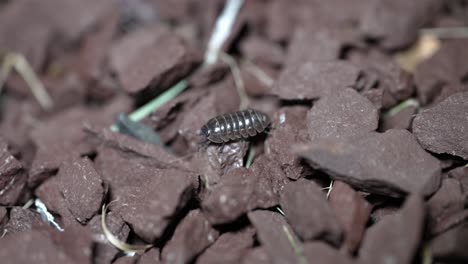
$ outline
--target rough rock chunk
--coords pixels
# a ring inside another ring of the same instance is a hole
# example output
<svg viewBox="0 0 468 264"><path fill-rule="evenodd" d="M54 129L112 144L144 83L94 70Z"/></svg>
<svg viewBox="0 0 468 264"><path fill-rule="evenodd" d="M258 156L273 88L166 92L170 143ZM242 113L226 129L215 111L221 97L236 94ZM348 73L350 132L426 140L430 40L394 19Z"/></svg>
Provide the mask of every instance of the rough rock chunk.
<svg viewBox="0 0 468 264"><path fill-rule="evenodd" d="M275 161L284 173L286 177L296 180L302 176L305 170L305 169L299 158L291 151L291 145L308 141L308 136L306 127L307 123L305 121L307 112L307 108L301 107L293 107L279 110L272 121L275 129L271 132L271 136L265 141L265 153L271 160Z"/></svg>
<svg viewBox="0 0 468 264"><path fill-rule="evenodd" d="M329 62L309 62L302 64L293 65L286 68L280 75L277 81L272 87L272 93L278 96L282 99L291 100L305 100L316 99L327 95L331 95L346 88L353 87L358 79L360 69L348 62L338 61L333 61Z"/></svg>
<svg viewBox="0 0 468 264"><path fill-rule="evenodd" d="M207 193L202 202L202 209L209 220L212 224L221 224L231 222L251 210L257 208L268 208L279 204L279 192L281 184L274 173L271 174L265 173L262 170L258 173L252 169L239 168L226 173L222 178L220 182Z"/></svg>
<svg viewBox="0 0 468 264"><path fill-rule="evenodd" d="M8 213L5 207L0 207L0 228L3 228L3 226L8 220Z"/></svg>
<svg viewBox="0 0 468 264"><path fill-rule="evenodd" d="M85 141L86 135L83 128L87 125L102 126L112 124L116 114L120 112L125 112L130 108L131 102L129 101L115 100L101 108L95 109L89 109L82 107L75 107L59 113L43 123L31 132L31 138L33 142L37 147L37 152L31 168L28 183L34 186L38 184L48 177L57 170L62 162L73 158L77 158L86 153L90 152L93 148Z"/></svg>
<svg viewBox="0 0 468 264"><path fill-rule="evenodd" d="M284 52L281 47L273 42L268 41L259 37L252 37L247 39L242 43L240 48L242 53L255 64L265 64L273 66L279 66L283 64L284 58Z"/></svg>
<svg viewBox="0 0 468 264"><path fill-rule="evenodd" d="M428 201L428 225L431 233L436 234L442 232L455 225L463 221L468 215L468 210L464 210L465 201L465 197L462 191L462 188L458 180L449 178L443 180L440 188Z"/></svg>
<svg viewBox="0 0 468 264"><path fill-rule="evenodd" d="M5 7L0 14L0 46L4 49L21 53L30 61L36 70L43 65L46 59L47 50L53 40L59 40L67 44L78 39L84 32L96 24L102 16L112 8L112 1L107 0L99 2L88 0L78 2L71 0L60 1L48 0L39 2L32 0L22 0L13 2ZM36 11L32 15L31 10Z"/></svg>
<svg viewBox="0 0 468 264"><path fill-rule="evenodd" d="M119 252L119 250L113 246L105 236L102 229L101 220L101 215L97 215L91 219L86 226L93 234L93 238L96 244L94 251L93 258L93 263L102 264L110 263L115 257ZM111 212L106 215L106 225L110 232L115 236L121 241L126 241L129 235L130 229L119 216Z"/></svg>
<svg viewBox="0 0 468 264"><path fill-rule="evenodd" d="M321 263L325 264L330 263L353 263L352 259L347 255L340 252L323 242L310 242L303 245L304 250L304 254L309 263Z"/></svg>
<svg viewBox="0 0 468 264"><path fill-rule="evenodd" d="M308 25L308 28L300 28L294 31L294 33L287 51L287 55L285 64L287 68L309 62L324 62L333 61L339 59L343 47L348 44L355 42L355 37L353 33L345 29L338 27L333 27L335 28L314 24L312 25Z"/></svg>
<svg viewBox="0 0 468 264"><path fill-rule="evenodd" d="M359 257L360 262L365 263L397 263L408 264L413 263L413 259L420 244L424 226L425 210L422 199L416 195L413 195L408 198L403 207L397 214L386 217L367 230L363 243L360 250Z"/></svg>
<svg viewBox="0 0 468 264"><path fill-rule="evenodd" d="M200 210L193 210L183 219L176 229L172 238L163 249L162 254L162 261L165 263L176 263L178 264L189 263L205 249L215 242L219 235L218 231L212 228L210 224Z"/></svg>
<svg viewBox="0 0 468 264"><path fill-rule="evenodd" d="M95 169L91 161L87 158L81 158L68 161L63 163L59 170L58 178L61 192L67 204L68 208L75 218L81 223L85 223L95 215L100 209L101 204L104 198L104 189L100 174Z"/></svg>
<svg viewBox="0 0 468 264"><path fill-rule="evenodd" d="M465 246L468 242L468 225L465 224L461 226L450 230L438 236L431 241L431 253L434 257L435 260L444 262L445 263L464 263L468 261L468 254Z"/></svg>
<svg viewBox="0 0 468 264"><path fill-rule="evenodd" d="M326 96L319 99L308 113L307 119L310 141L314 142L315 140L323 138L336 138L338 139L346 137L360 136L369 132L376 130L378 126L378 111L370 101L354 90L348 88Z"/></svg>
<svg viewBox="0 0 468 264"><path fill-rule="evenodd" d="M441 47L433 56L419 64L415 72L415 81L418 93L419 101L424 105L430 104L436 101L441 100L440 96L446 96L461 90L467 91L466 85L463 85L463 80L468 72L468 67L465 62L468 60L468 52L466 48L468 44L468 40L464 39L456 39L442 42Z"/></svg>
<svg viewBox="0 0 468 264"><path fill-rule="evenodd" d="M269 257L267 253L263 247L257 247L248 251L243 258L242 263L245 264L266 264L271 263L269 259Z"/></svg>
<svg viewBox="0 0 468 264"><path fill-rule="evenodd" d="M46 206L49 212L50 212L55 216L55 220L62 228L66 228L70 226L78 224L77 220L73 215L68 208L68 205L61 191L59 183L59 179L57 177L53 177L48 179L44 182L35 190L35 194Z"/></svg>
<svg viewBox="0 0 468 264"><path fill-rule="evenodd" d="M437 153L445 153L461 157L468 161L468 92L454 94L434 107L419 113L414 120L412 128L415 135L422 146L428 150Z"/></svg>
<svg viewBox="0 0 468 264"><path fill-rule="evenodd" d="M188 202L193 196L193 181L194 175L186 172L171 169L163 170L159 170L153 168L151 178L142 179L141 184L125 186L121 186L118 194L115 198L120 202L114 207L117 211L128 224L131 225L134 232L143 239L148 242L152 242L161 237L164 231L178 213L186 206Z"/></svg>
<svg viewBox="0 0 468 264"><path fill-rule="evenodd" d="M91 263L92 249L93 245L90 233L84 227L76 226L68 229L63 232L60 232L49 227L43 227L37 230L32 230L27 232L23 232L0 239L0 258L6 263L82 263L84 264Z"/></svg>
<svg viewBox="0 0 468 264"><path fill-rule="evenodd" d="M308 160L313 167L326 171L334 178L371 193L381 194L399 198L409 193L418 193L425 196L429 196L436 191L440 184L441 171L439 161L421 148L412 134L405 130L390 130L382 134L374 133L359 138L339 140L318 140L309 146L298 147L299 154Z"/></svg>
<svg viewBox="0 0 468 264"><path fill-rule="evenodd" d="M30 231L39 227L43 227L47 225L46 223L42 221L41 216L37 213L29 209L24 209L20 207L13 207L10 212L9 217L9 222L5 225L4 230L5 234L8 235L14 234L20 232Z"/></svg>
<svg viewBox="0 0 468 264"><path fill-rule="evenodd" d="M131 94L135 94L156 95L162 92L178 81L192 70L199 62L198 55L193 51L180 39L176 35L166 34L151 44L140 50L135 54L133 58L127 58L131 62L122 70L117 74L125 90Z"/></svg>
<svg viewBox="0 0 468 264"><path fill-rule="evenodd" d="M21 162L16 159L9 151L8 144L4 139L0 138L0 205L13 205L20 199L23 194L27 178L25 170Z"/></svg>
<svg viewBox="0 0 468 264"><path fill-rule="evenodd" d="M206 185L209 186L217 184L223 175L234 169L243 167L244 163L244 159L249 147L249 143L245 141L233 141L220 145L209 145L205 151L196 153L191 163L195 169L202 174Z"/></svg>
<svg viewBox="0 0 468 264"><path fill-rule="evenodd" d="M418 106L414 105L409 105L398 111L394 111L390 110L387 115L384 115L382 122L382 131L385 131L391 129L410 129L412 124L413 118L417 111Z"/></svg>
<svg viewBox="0 0 468 264"><path fill-rule="evenodd" d="M257 231L257 235L259 240L269 257L270 263L298 263L300 258L297 256L292 244L294 242L297 246L301 246L299 241L285 219L279 214L269 211L256 210L258 211L248 212L248 218ZM293 242L289 239L295 240Z"/></svg>
<svg viewBox="0 0 468 264"><path fill-rule="evenodd" d="M211 264L222 263L231 264L240 263L243 256L247 253L248 249L252 247L254 243L254 230L251 228L246 228L240 231L232 232L228 232L223 234L217 239L215 243L208 248L197 260L197 263L204 264Z"/></svg>
<svg viewBox="0 0 468 264"><path fill-rule="evenodd" d="M464 165L466 166L456 168L450 171L449 170L448 176L449 178L453 178L458 180L461 185L465 197L465 201L468 201L468 166Z"/></svg>
<svg viewBox="0 0 468 264"><path fill-rule="evenodd" d="M76 263L69 258L65 253L57 249L57 248L49 237L41 231L32 231L30 232L24 232L20 234L6 237L0 240L0 258L3 260L7 260L11 263L36 263L40 264L57 263Z"/></svg>
<svg viewBox="0 0 468 264"><path fill-rule="evenodd" d="M392 57L381 52L371 52L368 54L366 53L362 54L358 53L349 59L364 70L363 71L355 88L364 95L370 96L372 93L376 93L378 99L379 92L382 91L382 96L380 102L382 108L387 109L412 96L414 92L413 77L399 66Z"/></svg>
<svg viewBox="0 0 468 264"><path fill-rule="evenodd" d="M329 202L342 226L345 231L344 247L346 248L349 253L355 252L358 248L363 237L367 222L369 221L370 214L372 207L359 193L353 190L350 186L343 182L335 181L329 196Z"/></svg>
<svg viewBox="0 0 468 264"><path fill-rule="evenodd" d="M286 218L297 235L304 241L310 240L321 239L328 241L337 246L341 243L342 235L342 230L339 222L331 208L329 206L325 195L315 183L309 180L303 179L287 184L282 192L280 201L281 207L285 214Z"/></svg>
<svg viewBox="0 0 468 264"><path fill-rule="evenodd" d="M383 1L373 0L367 5L359 28L364 32L364 35L370 38L379 39L382 46L388 49L394 49L404 47L415 41L418 36L418 30L431 19L440 5L439 1L435 0L425 1L427 0L407 1L403 0L391 1Z"/></svg>
<svg viewBox="0 0 468 264"><path fill-rule="evenodd" d="M160 253L158 249L154 248L153 248L148 251L144 253L138 261L137 263L140 264L157 264L161 263L160 258Z"/></svg>

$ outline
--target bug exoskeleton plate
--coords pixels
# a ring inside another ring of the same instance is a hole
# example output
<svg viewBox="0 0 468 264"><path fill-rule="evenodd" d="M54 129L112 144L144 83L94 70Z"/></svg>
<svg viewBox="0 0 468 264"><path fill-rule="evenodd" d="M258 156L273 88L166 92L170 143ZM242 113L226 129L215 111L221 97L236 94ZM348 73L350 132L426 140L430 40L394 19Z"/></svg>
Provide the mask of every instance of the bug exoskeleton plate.
<svg viewBox="0 0 468 264"><path fill-rule="evenodd" d="M201 135L209 141L215 143L222 143L243 138L247 138L252 137L260 133L264 132L271 122L270 118L264 113L260 111L251 109L250 109L224 114L210 119L201 129Z"/></svg>

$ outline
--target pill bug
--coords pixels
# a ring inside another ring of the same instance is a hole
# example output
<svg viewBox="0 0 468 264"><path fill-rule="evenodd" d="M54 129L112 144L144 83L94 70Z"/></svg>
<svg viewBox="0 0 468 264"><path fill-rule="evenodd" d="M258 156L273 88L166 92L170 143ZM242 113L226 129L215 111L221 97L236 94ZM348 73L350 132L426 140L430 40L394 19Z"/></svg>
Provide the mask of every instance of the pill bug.
<svg viewBox="0 0 468 264"><path fill-rule="evenodd" d="M239 112L227 113L210 119L201 129L201 135L207 140L214 143L222 143L243 138L255 136L256 134L264 132L271 122L270 118L264 113L260 111L252 109L237 111Z"/></svg>

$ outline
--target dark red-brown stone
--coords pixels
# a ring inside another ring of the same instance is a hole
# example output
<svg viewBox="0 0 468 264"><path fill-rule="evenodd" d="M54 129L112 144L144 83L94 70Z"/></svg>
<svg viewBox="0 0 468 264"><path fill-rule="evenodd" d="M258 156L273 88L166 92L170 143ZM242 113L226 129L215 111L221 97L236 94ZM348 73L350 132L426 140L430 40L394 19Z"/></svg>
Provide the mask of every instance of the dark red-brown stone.
<svg viewBox="0 0 468 264"><path fill-rule="evenodd" d="M231 264L240 263L242 258L253 245L254 243L254 237L255 231L251 228L246 228L239 231L232 232L228 232L221 235L215 242L215 243L205 250L201 256L197 258L197 263L204 264L213 264L223 262L221 263Z"/></svg>
<svg viewBox="0 0 468 264"><path fill-rule="evenodd" d="M91 219L86 226L93 234L93 239L96 244L94 251L93 258L93 263L103 264L111 262L120 251L112 245L106 237L103 232L101 222L101 215L97 215ZM115 237L121 241L126 241L130 232L130 229L119 216L111 212L111 213L106 214L106 225L108 229Z"/></svg>
<svg viewBox="0 0 468 264"><path fill-rule="evenodd" d="M420 63L416 69L414 76L420 102L424 105L430 104L437 101L441 101L442 97L447 97L454 93L462 90L467 91L468 88L463 84L463 80L468 72L468 68L465 62L468 58L468 53L466 49L468 42L466 39L454 39L442 42L440 49L431 57Z"/></svg>
<svg viewBox="0 0 468 264"><path fill-rule="evenodd" d="M8 263L36 263L40 264L57 263L76 263L67 255L56 247L51 239L47 235L40 231L33 231L29 232L24 232L17 235L10 236L0 239L0 257L3 261L8 260Z"/></svg>
<svg viewBox="0 0 468 264"><path fill-rule="evenodd" d="M343 182L339 181L335 181L329 196L329 202L342 226L344 230L344 246L347 251L351 253L355 252L358 248L363 237L367 222L369 221L370 214L372 207L364 198L361 194L352 189L350 186Z"/></svg>
<svg viewBox="0 0 468 264"><path fill-rule="evenodd" d="M307 259L308 263L325 263L323 264L330 263L352 263L354 262L351 257L345 254L340 252L323 242L308 242L303 245L305 258Z"/></svg>
<svg viewBox="0 0 468 264"><path fill-rule="evenodd" d="M374 133L358 138L339 140L316 140L313 145L297 147L299 154L308 160L313 167L327 172L334 178L371 193L382 194L395 197L400 197L410 193L418 193L428 197L440 187L441 171L439 161L421 148L412 134L405 130L389 130L382 134Z"/></svg>
<svg viewBox="0 0 468 264"><path fill-rule="evenodd" d="M34 193L46 206L49 212L53 214L57 223L63 228L67 228L69 226L75 225L79 223L73 215L68 208L68 205L61 191L60 186L59 179L56 177L52 177L43 182L35 191Z"/></svg>
<svg viewBox="0 0 468 264"><path fill-rule="evenodd" d="M26 183L27 176L24 168L22 163L18 160L10 153L9 148L7 143L4 139L0 137L0 205L14 205L21 197L24 193L24 190Z"/></svg>
<svg viewBox="0 0 468 264"><path fill-rule="evenodd" d="M277 213L271 212L272 211L256 210L258 211L248 212L248 218L257 231L257 236L262 246L265 250L269 258L269 263L298 263L300 256L296 255L294 246L301 247L301 243L294 233L284 217Z"/></svg>
<svg viewBox="0 0 468 264"><path fill-rule="evenodd" d="M293 152L290 147L296 143L300 144L308 141L307 124L304 120L306 120L307 108L303 107L292 107L288 108L280 109L275 115L272 121L274 129L271 134L267 139L265 143L265 153L271 160L275 161L287 177L291 179L297 179L303 176L304 166L300 163L300 159Z"/></svg>
<svg viewBox="0 0 468 264"><path fill-rule="evenodd" d="M160 253L158 249L154 248L151 249L143 254L138 260L137 263L140 264L157 264L161 263L160 258Z"/></svg>
<svg viewBox="0 0 468 264"><path fill-rule="evenodd" d="M444 263L463 263L468 261L468 256L465 245L468 243L468 224L463 225L452 229L438 236L431 241L430 246L432 255L436 261L441 261Z"/></svg>
<svg viewBox="0 0 468 264"><path fill-rule="evenodd" d="M438 234L465 220L468 214L468 210L464 210L465 202L465 197L461 185L458 180L449 178L443 180L440 189L427 201L428 209L428 223L429 231L433 234Z"/></svg>
<svg viewBox="0 0 468 264"><path fill-rule="evenodd" d="M468 92L453 94L445 100L435 106L421 112L414 119L412 128L415 135L422 146L429 151L437 153L443 153L458 156L468 161L468 132L468 123L467 119L468 107Z"/></svg>
<svg viewBox="0 0 468 264"><path fill-rule="evenodd" d="M299 180L287 184L282 192L281 197L280 204L286 218L297 235L304 241L323 239L337 246L341 243L342 237L342 229L333 211L328 205L326 196L314 182L304 179Z"/></svg>
<svg viewBox="0 0 468 264"><path fill-rule="evenodd" d="M213 224L221 224L231 222L251 210L257 208L268 208L279 204L279 193L281 182L274 173L269 174L260 169L260 171L252 169L239 168L231 171L225 174L217 185L208 191L202 202L202 209L209 221ZM266 169L269 163L260 166Z"/></svg>
<svg viewBox="0 0 468 264"><path fill-rule="evenodd" d="M328 95L332 95L339 91L349 87L353 87L358 79L360 69L349 62L337 61L329 62L309 62L302 64L293 65L285 68L272 88L272 93L278 96L282 99L293 100L316 99Z"/></svg>
<svg viewBox="0 0 468 264"><path fill-rule="evenodd" d="M311 142L324 138L340 138L360 136L369 132L376 130L378 125L378 111L370 101L354 90L348 88L323 97L317 101L307 115L309 137Z"/></svg>
<svg viewBox="0 0 468 264"><path fill-rule="evenodd" d="M380 45L388 49L394 49L404 47L415 41L418 36L418 32L419 28L425 25L432 17L440 6L440 2L435 0L428 1L424 0L412 1L399 0L395 1L384 1L372 0L366 5L362 20L360 25L360 29L367 37L380 40Z"/></svg>
<svg viewBox="0 0 468 264"><path fill-rule="evenodd" d="M263 247L255 247L247 252L244 256L241 263L246 264L266 264L271 263L271 262L268 255L266 251Z"/></svg>
<svg viewBox="0 0 468 264"><path fill-rule="evenodd" d="M94 167L91 161L87 158L81 158L64 162L60 167L58 175L60 190L66 202L68 209L77 220L81 223L85 223L95 215L101 208L101 204L104 198L105 191L101 177Z"/></svg>
<svg viewBox="0 0 468 264"><path fill-rule="evenodd" d="M422 199L416 195L413 195L408 198L403 207L397 214L386 217L367 230L361 247L359 253L359 263L399 263L406 264L413 263L413 258L416 256L417 250L420 245L424 227L425 211L424 205Z"/></svg>
<svg viewBox="0 0 468 264"><path fill-rule="evenodd" d="M86 134L84 131L85 126L94 125L99 127L112 124L116 114L120 112L124 112L129 109L131 102L122 98L119 98L97 109L91 109L80 106L65 110L43 122L31 132L31 137L33 142L37 147L37 152L30 171L29 180L29 184L34 186L40 183L58 169L62 162L74 158L78 158L83 154L91 153L92 147L86 141Z"/></svg>
<svg viewBox="0 0 468 264"><path fill-rule="evenodd" d="M47 225L41 218L40 214L29 209L25 209L20 207L13 207L10 211L9 216L9 220L4 227L3 231L7 235L16 235L16 233L30 231Z"/></svg>
<svg viewBox="0 0 468 264"><path fill-rule="evenodd" d="M171 169L164 170L152 168L149 178L140 179L141 182L130 185L119 186L119 191L114 198L119 201L112 206L132 228L136 234L148 242L152 242L160 238L166 228L177 214L186 206L188 202L193 196L193 181L194 175L182 171Z"/></svg>
<svg viewBox="0 0 468 264"><path fill-rule="evenodd" d="M215 242L219 235L218 231L212 228L209 222L200 210L192 210L181 222L176 229L173 236L163 249L162 254L162 259L163 263L168 263L181 264L190 262L205 249Z"/></svg>
<svg viewBox="0 0 468 264"><path fill-rule="evenodd" d="M124 88L127 92L132 94L143 93L146 95L157 95L177 82L191 71L199 62L199 56L178 37L168 33L134 53L134 57L127 58L131 62L118 73L119 78ZM127 52L122 50L120 52Z"/></svg>

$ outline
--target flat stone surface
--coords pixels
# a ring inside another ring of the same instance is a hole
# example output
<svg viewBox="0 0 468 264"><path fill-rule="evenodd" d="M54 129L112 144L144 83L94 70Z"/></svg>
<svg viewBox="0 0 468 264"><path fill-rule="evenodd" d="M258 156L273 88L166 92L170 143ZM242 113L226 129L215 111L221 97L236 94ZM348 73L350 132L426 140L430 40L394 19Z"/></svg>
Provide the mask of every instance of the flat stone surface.
<svg viewBox="0 0 468 264"><path fill-rule="evenodd" d="M303 245L304 254L306 259L307 259L308 263L354 263L353 259L349 256L344 253L340 252L329 245L323 242L308 242Z"/></svg>
<svg viewBox="0 0 468 264"><path fill-rule="evenodd" d="M303 175L305 168L295 153L291 150L291 146L295 144L300 144L308 141L307 121L306 123L307 108L295 106L297 107L283 108L276 112L272 121L272 125L275 129L272 130L270 135L265 142L265 154L279 166L285 175L287 177L294 180L299 179Z"/></svg>
<svg viewBox="0 0 468 264"><path fill-rule="evenodd" d="M254 244L254 239L255 231L251 228L245 228L241 230L233 232L228 232L220 235L218 239L198 257L196 263L205 264L210 264L223 263L230 264L241 263L242 258Z"/></svg>
<svg viewBox="0 0 468 264"><path fill-rule="evenodd" d="M291 100L307 100L320 98L327 95L332 95L338 91L349 87L353 87L358 79L360 69L349 62L337 61L332 61L328 62L309 62L302 64L293 65L285 68L273 86L271 92L282 99Z"/></svg>
<svg viewBox="0 0 468 264"><path fill-rule="evenodd" d="M431 241L430 246L432 255L435 260L450 263L463 263L468 261L468 256L467 252L464 247L468 242L468 224L463 225L452 229L438 236Z"/></svg>
<svg viewBox="0 0 468 264"><path fill-rule="evenodd" d="M415 135L422 146L429 151L437 153L443 153L458 156L468 161L468 92L453 94L445 100L435 106L421 112L414 119L412 128Z"/></svg>
<svg viewBox="0 0 468 264"><path fill-rule="evenodd" d="M268 256L270 263L296 263L299 261L299 257L297 256L291 243L290 238L294 240L297 245L301 246L299 240L296 236L284 217L277 213L269 211L257 210L258 211L248 212L248 218L257 231L257 237Z"/></svg>
<svg viewBox="0 0 468 264"><path fill-rule="evenodd" d="M154 248L151 249L143 254L138 260L137 263L140 264L157 264L161 263L160 258L160 253L158 249Z"/></svg>
<svg viewBox="0 0 468 264"><path fill-rule="evenodd" d="M411 129L411 125L415 115L416 115L418 106L412 106L410 105L394 113L390 111L388 114L383 116L381 130L384 131L391 129L407 129L407 130Z"/></svg>
<svg viewBox="0 0 468 264"><path fill-rule="evenodd" d="M30 231L37 228L47 226L47 223L42 221L40 214L36 212L29 209L25 209L21 207L12 207L9 213L9 219L5 226L4 225L3 231L7 235L14 235L17 233Z"/></svg>
<svg viewBox="0 0 468 264"><path fill-rule="evenodd" d="M193 196L194 189L193 182L194 175L181 171L171 169L165 170L161 170L153 169L152 177L144 180L137 186L121 186L119 193L115 197L119 202L114 205L116 210L126 222L131 226L133 231L147 242L152 242L161 237L166 228L172 221L177 214L186 206L188 202Z"/></svg>
<svg viewBox="0 0 468 264"><path fill-rule="evenodd" d="M370 218L372 207L361 194L352 189L350 186L343 182L339 181L334 181L332 189L329 196L329 203L337 217L337 218L344 230L344 246L350 254L354 252L359 248L367 224Z"/></svg>
<svg viewBox="0 0 468 264"><path fill-rule="evenodd" d="M258 264L256 263L262 264L266 264L271 263L269 259L269 257L264 247L255 247L247 252L244 256L241 263L246 264Z"/></svg>
<svg viewBox="0 0 468 264"><path fill-rule="evenodd" d="M23 164L18 160L10 153L8 144L4 139L0 137L0 205L14 205L21 197L24 193L24 189L26 184L27 176Z"/></svg>
<svg viewBox="0 0 468 264"><path fill-rule="evenodd" d="M93 263L104 264L109 263L116 257L119 252L119 250L112 245L106 237L103 232L101 222L101 215L96 215L87 223L86 227L91 231L93 235L93 239L96 245L94 250L93 257ZM126 241L130 232L130 228L125 223L122 218L114 213L111 212L106 214L106 225L109 231L121 241Z"/></svg>
<svg viewBox="0 0 468 264"><path fill-rule="evenodd" d="M92 162L87 158L81 158L62 163L57 176L59 180L60 191L65 199L68 208L75 218L81 223L85 223L93 217L101 208L105 193L103 182L100 175L96 170Z"/></svg>
<svg viewBox="0 0 468 264"><path fill-rule="evenodd" d="M443 180L440 189L427 201L428 211L428 225L430 233L440 233L457 224L465 219L456 216L461 214L463 214L465 203L465 196L463 193L462 186L458 180L448 178Z"/></svg>
<svg viewBox="0 0 468 264"><path fill-rule="evenodd" d="M355 90L348 88L323 97L317 101L307 115L307 120L309 136L311 142L323 138L334 138L338 139L346 137L360 136L377 129L379 116L378 110L374 106L368 99L362 96Z"/></svg>
<svg viewBox="0 0 468 264"><path fill-rule="evenodd" d="M85 127L93 125L100 127L111 125L117 113L128 111L132 102L123 100L116 99L115 101L111 101L102 107L95 109L90 109L79 106L67 109L53 116L34 128L31 132L31 139L37 148L35 158L31 166L28 182L31 185L36 186L44 180L49 177L58 169L62 162L74 158L78 158L83 154L91 152L93 147L86 142L86 134L84 131Z"/></svg>
<svg viewBox="0 0 468 264"><path fill-rule="evenodd" d="M55 220L62 228L66 228L70 226L80 224L68 208L68 204L63 195L62 194L58 177L52 177L43 182L34 192L35 196L39 198L46 206L49 212L50 212L55 216Z"/></svg>
<svg viewBox="0 0 468 264"><path fill-rule="evenodd" d="M176 228L173 236L165 246L162 251L162 263L188 263L194 260L194 258L215 242L219 235L218 231L212 228L209 222L200 210L191 210L189 213Z"/></svg>
<svg viewBox="0 0 468 264"><path fill-rule="evenodd" d="M427 197L436 191L440 185L441 170L438 160L433 157L421 148L412 134L405 130L389 130L383 134L374 133L358 138L339 140L316 140L313 145L297 147L299 155L307 159L313 167L326 172L335 179L340 180L364 191L396 197L400 197L410 193L418 193Z"/></svg>
<svg viewBox="0 0 468 264"><path fill-rule="evenodd" d="M259 37L251 37L242 42L240 48L242 53L255 64L265 64L273 66L281 66L284 60L285 55L283 50L281 46L275 43Z"/></svg>
<svg viewBox="0 0 468 264"><path fill-rule="evenodd" d="M218 184L208 191L202 202L202 209L209 221L213 224L222 224L232 222L249 211L258 208L268 208L279 204L279 193L281 182L274 173L267 173L263 170L267 168L268 162L264 165L253 165L256 166L262 166L261 170L243 168L235 169L225 174Z"/></svg>
<svg viewBox="0 0 468 264"><path fill-rule="evenodd" d="M177 36L172 34L166 34L149 45L141 49L135 54L133 58L129 58L130 63L118 75L121 82L124 88L128 93L135 94L156 95L169 88L190 72L193 68L197 66L200 60L199 55L181 39Z"/></svg>
<svg viewBox="0 0 468 264"><path fill-rule="evenodd" d="M0 258L3 260L8 260L8 263L36 263L40 264L57 263L76 263L68 256L63 252L57 249L52 240L47 235L40 231L32 231L30 232L24 232L17 235L4 237L0 241Z"/></svg>
<svg viewBox="0 0 468 264"><path fill-rule="evenodd" d="M400 263L405 264L413 263L413 259L416 255L418 249L422 238L424 225L425 211L422 199L415 195L408 198L400 211L396 214L383 219L367 230L361 247L359 253L359 263Z"/></svg>
<svg viewBox="0 0 468 264"><path fill-rule="evenodd" d="M325 240L337 246L341 244L343 231L337 218L333 211L329 206L325 193L320 190L319 186L310 180L300 179L297 181L288 183L282 192L280 202L281 208L284 212L287 220L295 232L303 241L314 240Z"/></svg>
<svg viewBox="0 0 468 264"><path fill-rule="evenodd" d="M442 42L439 50L431 57L419 64L414 73L414 78L417 89L418 98L422 105L428 105L441 100L440 96L446 97L461 90L467 91L466 85L463 85L463 79L468 72L468 67L465 62L468 58L468 52L465 47L468 45L468 40L464 39L454 39Z"/></svg>
<svg viewBox="0 0 468 264"><path fill-rule="evenodd" d="M367 37L380 40L379 44L388 49L394 49L404 47L415 41L418 36L418 31L436 12L440 6L440 2L434 0L428 1L423 0L413 1L398 0L389 2L373 0L366 5L362 20L360 25L360 29Z"/></svg>

